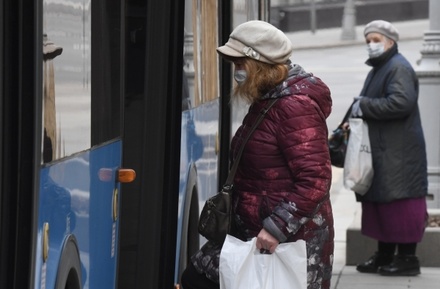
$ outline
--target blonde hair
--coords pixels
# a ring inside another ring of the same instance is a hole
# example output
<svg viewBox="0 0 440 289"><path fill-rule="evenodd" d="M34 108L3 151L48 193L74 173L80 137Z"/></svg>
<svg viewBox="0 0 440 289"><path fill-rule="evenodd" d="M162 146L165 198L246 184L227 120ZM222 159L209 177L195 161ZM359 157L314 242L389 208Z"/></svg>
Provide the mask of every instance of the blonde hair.
<svg viewBox="0 0 440 289"><path fill-rule="evenodd" d="M251 59L252 58L244 58L243 66L246 71L248 76L244 82L234 87L234 97L240 97L251 103L258 101L261 97L286 79L288 74L288 69L286 64L270 64Z"/></svg>

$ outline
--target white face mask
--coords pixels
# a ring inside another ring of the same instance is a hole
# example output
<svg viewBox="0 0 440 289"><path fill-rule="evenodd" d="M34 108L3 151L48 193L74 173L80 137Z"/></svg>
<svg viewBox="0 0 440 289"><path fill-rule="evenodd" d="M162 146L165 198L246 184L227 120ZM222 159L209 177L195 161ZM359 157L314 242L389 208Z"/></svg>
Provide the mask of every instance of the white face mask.
<svg viewBox="0 0 440 289"><path fill-rule="evenodd" d="M367 48L368 54L370 58L374 58L378 57L384 53L385 48L385 44L384 42L380 42L374 43L376 42L370 42L367 46Z"/></svg>
<svg viewBox="0 0 440 289"><path fill-rule="evenodd" d="M246 70L236 70L234 73L234 77L235 81L239 84L243 83L246 79L247 78L247 74Z"/></svg>

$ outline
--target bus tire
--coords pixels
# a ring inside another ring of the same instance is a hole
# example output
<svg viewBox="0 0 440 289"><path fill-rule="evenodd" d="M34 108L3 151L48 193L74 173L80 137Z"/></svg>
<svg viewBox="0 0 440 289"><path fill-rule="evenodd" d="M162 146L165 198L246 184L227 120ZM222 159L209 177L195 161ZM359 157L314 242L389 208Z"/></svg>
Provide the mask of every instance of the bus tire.
<svg viewBox="0 0 440 289"><path fill-rule="evenodd" d="M55 289L82 289L81 282L81 266L78 247L77 244L76 239L73 235L69 235L64 244L62 251L55 284Z"/></svg>

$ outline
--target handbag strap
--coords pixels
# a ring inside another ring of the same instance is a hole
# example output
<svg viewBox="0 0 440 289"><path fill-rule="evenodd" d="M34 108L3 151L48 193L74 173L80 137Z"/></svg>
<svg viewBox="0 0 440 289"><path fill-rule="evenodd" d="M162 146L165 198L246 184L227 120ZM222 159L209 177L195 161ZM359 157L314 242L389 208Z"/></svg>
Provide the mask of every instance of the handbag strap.
<svg viewBox="0 0 440 289"><path fill-rule="evenodd" d="M235 176L238 166L240 160L246 144L250 137L261 122L264 118L269 110L275 103L278 99L278 98L271 100L268 106L262 109L258 118L250 130L248 134L242 143L239 151L230 170L226 181L223 187L224 190L229 191L232 189L233 185L233 180Z"/></svg>
<svg viewBox="0 0 440 289"><path fill-rule="evenodd" d="M350 116L353 105L355 101L354 100L348 109L344 117L340 123L337 128L342 128L343 124L348 121L349 116Z"/></svg>

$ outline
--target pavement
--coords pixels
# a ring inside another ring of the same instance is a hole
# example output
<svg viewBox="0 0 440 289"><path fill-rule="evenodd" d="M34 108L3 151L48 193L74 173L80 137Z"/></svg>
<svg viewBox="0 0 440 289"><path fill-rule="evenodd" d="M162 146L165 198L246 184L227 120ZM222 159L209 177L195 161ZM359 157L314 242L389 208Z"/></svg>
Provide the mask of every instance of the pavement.
<svg viewBox="0 0 440 289"><path fill-rule="evenodd" d="M333 176L331 194L335 225L335 247L333 273L331 289L401 289L405 288L418 289L436 289L440 288L440 268L436 267L421 267L421 275L412 277L387 277L376 274L372 274L360 273L356 271L355 266L347 266L345 261L346 253L346 230L353 222L357 214L360 214L360 204L355 201L354 193L344 188L342 182L342 176L343 170L338 168L333 168ZM310 49L323 49L335 47L354 45L360 45L364 43L363 31L364 25L355 27L356 39L350 40L341 40L342 28L319 29L314 33L306 31L287 33L286 34L292 42L295 50ZM399 31L400 35L400 41L418 39L423 39L424 33L429 30L429 19L393 23Z"/></svg>
<svg viewBox="0 0 440 289"><path fill-rule="evenodd" d="M420 275L412 277L387 277L374 274L360 273L356 271L355 266L346 266L346 233L347 229L354 221L357 215L361 213L360 203L357 203L353 192L344 188L342 178L343 170L338 168L333 168L333 175L331 193L331 198L333 209L335 228L335 246L333 272L331 289L380 289L384 288L391 289L417 289L421 288L426 289L436 289L440 288L440 267L422 267Z"/></svg>

